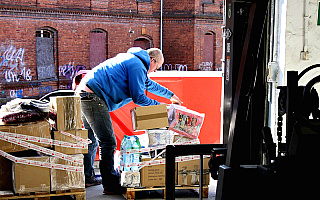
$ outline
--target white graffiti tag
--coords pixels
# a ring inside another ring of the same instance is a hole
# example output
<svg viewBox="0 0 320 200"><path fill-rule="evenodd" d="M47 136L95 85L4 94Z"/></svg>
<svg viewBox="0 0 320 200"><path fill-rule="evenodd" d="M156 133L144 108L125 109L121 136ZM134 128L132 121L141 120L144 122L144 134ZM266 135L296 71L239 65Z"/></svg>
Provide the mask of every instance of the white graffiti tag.
<svg viewBox="0 0 320 200"><path fill-rule="evenodd" d="M75 73L74 62L73 63L71 62L70 61L68 65L64 65L59 67L59 76L63 76L68 79L72 80L73 77Z"/></svg>
<svg viewBox="0 0 320 200"><path fill-rule="evenodd" d="M198 69L202 71L212 71L213 69L213 63L211 62L203 62L200 64L199 65Z"/></svg>
<svg viewBox="0 0 320 200"><path fill-rule="evenodd" d="M3 69L3 71L0 76L4 76L6 82L19 82L22 78L27 81L31 81L32 80L31 71L30 69L26 69L24 59L24 52L25 52L24 48L19 48L17 51L17 48L11 45L7 47L0 46L0 70Z"/></svg>

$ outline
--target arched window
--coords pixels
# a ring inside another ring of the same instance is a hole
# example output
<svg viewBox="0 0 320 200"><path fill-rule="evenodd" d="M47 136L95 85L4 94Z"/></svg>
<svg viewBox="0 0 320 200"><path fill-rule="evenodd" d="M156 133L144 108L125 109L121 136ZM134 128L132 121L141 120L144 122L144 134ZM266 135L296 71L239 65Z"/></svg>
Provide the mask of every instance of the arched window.
<svg viewBox="0 0 320 200"><path fill-rule="evenodd" d="M103 62L107 59L107 32L101 29L95 29L91 31L90 32L90 67L91 69Z"/></svg>
<svg viewBox="0 0 320 200"><path fill-rule="evenodd" d="M55 55L54 51L55 43L55 38L56 32L54 29L45 27L40 29L36 31L36 56L37 74L38 80L48 79L52 78L56 78L55 63Z"/></svg>
<svg viewBox="0 0 320 200"><path fill-rule="evenodd" d="M207 63L206 64L206 65L210 65L212 66L212 70L214 70L215 65L215 61L216 45L215 47L216 42L216 38L215 33L211 32L207 32L204 36L204 58L203 62Z"/></svg>
<svg viewBox="0 0 320 200"><path fill-rule="evenodd" d="M133 46L134 47L140 47L145 50L153 47L152 38L145 37L141 37L136 39L135 40Z"/></svg>

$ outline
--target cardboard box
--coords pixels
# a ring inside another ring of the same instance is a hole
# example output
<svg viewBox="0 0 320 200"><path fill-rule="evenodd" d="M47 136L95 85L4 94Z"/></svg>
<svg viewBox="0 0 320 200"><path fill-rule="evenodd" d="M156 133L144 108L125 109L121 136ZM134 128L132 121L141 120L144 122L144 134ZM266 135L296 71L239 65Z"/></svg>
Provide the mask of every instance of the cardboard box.
<svg viewBox="0 0 320 200"><path fill-rule="evenodd" d="M190 137L185 137L181 135L174 135L173 143L177 143L175 142L180 143L187 143L192 141L196 139L188 138Z"/></svg>
<svg viewBox="0 0 320 200"><path fill-rule="evenodd" d="M70 148L58 146L56 145L54 150L65 154L87 154L88 152L88 148ZM54 131L54 139L56 140L63 141L76 144L76 143L80 142L76 140L63 134L58 131ZM84 139L87 139L88 137L88 130L84 129L80 129L78 130L74 130L64 131L73 135L78 136Z"/></svg>
<svg viewBox="0 0 320 200"><path fill-rule="evenodd" d="M85 180L84 173L83 171L79 172L62 170L56 169L51 169L51 191L57 191L73 189L81 189L85 188ZM50 162L52 163L59 164L76 166L80 166L79 164L75 164L69 161L66 161L56 157L50 157ZM79 159L83 159L83 154L78 154L73 156L77 157Z"/></svg>
<svg viewBox="0 0 320 200"><path fill-rule="evenodd" d="M6 158L0 156L0 191L4 191L8 190L13 191L12 176L12 162Z"/></svg>
<svg viewBox="0 0 320 200"><path fill-rule="evenodd" d="M166 165L164 164L160 164L162 165L156 165L146 166L141 169L140 172L141 178L140 176L141 182L141 187L146 187L161 186L165 186L165 171ZM151 158L143 158L142 161L147 161L151 160ZM177 183L177 164L176 166L176 171L175 169L176 174L175 177Z"/></svg>
<svg viewBox="0 0 320 200"><path fill-rule="evenodd" d="M166 104L160 104L162 105L147 106L139 107L135 107L135 108L131 110L131 114L133 127L133 130L140 130L153 129L167 127L169 126L168 119L168 115L167 108Z"/></svg>
<svg viewBox="0 0 320 200"><path fill-rule="evenodd" d="M50 97L50 103L51 107L55 112L57 117L56 122L56 126L57 130L62 130L60 131L78 129L82 129L81 116L81 110L80 97L76 96L59 96L57 97Z"/></svg>
<svg viewBox="0 0 320 200"><path fill-rule="evenodd" d="M13 165L13 184L14 192L17 193L41 192L49 192L50 190L50 168L39 167L35 166L15 163ZM45 156L41 157L25 157L25 159L35 160L38 161L45 162L49 162L49 157Z"/></svg>
<svg viewBox="0 0 320 200"><path fill-rule="evenodd" d="M199 185L200 175L200 158L195 160L180 162L178 164L178 181L177 185ZM209 163L210 158L204 158L203 161L203 185L209 185L210 178L208 161Z"/></svg>
<svg viewBox="0 0 320 200"><path fill-rule="evenodd" d="M4 125L0 126L0 131L13 133L17 133L26 135L39 137L51 139L50 126L50 124L46 121L40 121L36 122L28 123L13 125ZM16 145L12 143L1 140L0 141L0 149L6 152L15 152L27 150L29 149L18 145ZM34 144L45 147L50 147L51 145L50 144L34 143Z"/></svg>

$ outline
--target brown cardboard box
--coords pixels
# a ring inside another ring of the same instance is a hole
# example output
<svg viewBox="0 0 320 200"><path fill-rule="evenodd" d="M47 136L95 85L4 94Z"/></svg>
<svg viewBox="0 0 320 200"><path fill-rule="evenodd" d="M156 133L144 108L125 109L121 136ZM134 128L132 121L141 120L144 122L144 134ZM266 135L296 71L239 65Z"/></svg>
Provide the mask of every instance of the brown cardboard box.
<svg viewBox="0 0 320 200"><path fill-rule="evenodd" d="M178 140L178 143L186 143L194 140L194 139L187 137L185 137L181 135L174 135L173 143L176 143Z"/></svg>
<svg viewBox="0 0 320 200"><path fill-rule="evenodd" d="M50 190L50 168L47 168L34 166L22 164L14 163L13 166L13 184L14 192L17 193L41 192L49 192ZM25 159L35 160L43 162L49 162L49 157L45 156L41 157L26 157Z"/></svg>
<svg viewBox="0 0 320 200"><path fill-rule="evenodd" d="M131 110L131 114L133 127L133 130L140 130L153 129L167 127L169 126L168 119L167 107L165 103L160 105L148 106L139 107L135 107L135 108Z"/></svg>
<svg viewBox="0 0 320 200"><path fill-rule="evenodd" d="M199 185L199 183L200 175L199 177L200 171L200 159L198 159L194 160L181 162L178 163L178 184L176 185ZM209 185L210 176L209 175L209 167L208 163L210 158L204 158L203 161L203 185Z"/></svg>
<svg viewBox="0 0 320 200"><path fill-rule="evenodd" d="M40 121L36 122L28 123L13 125L4 125L0 126L0 131L13 133L17 133L27 135L45 138L51 139L50 128L50 124L46 121ZM29 149L18 145L16 145L12 143L1 140L0 141L0 149L6 152L15 152L27 150ZM34 143L34 144L45 147L50 147L51 145L50 144Z"/></svg>
<svg viewBox="0 0 320 200"><path fill-rule="evenodd" d="M52 108L56 113L57 115L56 126L57 130L61 130L62 131L67 130L80 129L82 128L81 117L81 112L80 97L76 96L59 96L57 97L50 97L50 104Z"/></svg>
<svg viewBox="0 0 320 200"><path fill-rule="evenodd" d="M12 162L9 160L1 156L0 157L0 191L3 191L8 190L13 191L12 176Z"/></svg>
<svg viewBox="0 0 320 200"><path fill-rule="evenodd" d="M87 154L88 152L88 148L73 148L61 147L56 145L54 150L65 154ZM76 144L76 143L80 142L76 140L63 134L58 131L54 131L54 139L56 140L63 141ZM88 137L88 130L84 129L80 129L78 130L74 130L64 131L73 135L78 136L84 139L87 139Z"/></svg>
<svg viewBox="0 0 320 200"><path fill-rule="evenodd" d="M165 186L165 171L166 165L164 164L160 164L162 165L156 165L146 166L141 169L140 172L141 178L140 176L141 183L141 187L146 187L161 186ZM148 161L152 159L150 158L145 158L141 160L144 161ZM177 165L176 168L177 170ZM176 175L175 176L176 178ZM177 179L176 180L177 182Z"/></svg>
<svg viewBox="0 0 320 200"><path fill-rule="evenodd" d="M57 191L73 189L78 189L85 188L85 182L84 173L83 171L79 172L62 170L55 169L51 169L51 191ZM79 164L75 164L69 161L66 161L56 157L50 157L50 162L52 163L59 164L76 166L80 166ZM83 159L83 154L78 154L76 155L72 155L79 159Z"/></svg>

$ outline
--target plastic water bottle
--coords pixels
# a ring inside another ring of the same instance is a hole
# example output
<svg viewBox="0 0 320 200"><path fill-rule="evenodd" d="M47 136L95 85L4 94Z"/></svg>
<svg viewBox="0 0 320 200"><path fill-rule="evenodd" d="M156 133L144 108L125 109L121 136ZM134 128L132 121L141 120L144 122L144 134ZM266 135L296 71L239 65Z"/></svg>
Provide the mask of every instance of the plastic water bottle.
<svg viewBox="0 0 320 200"><path fill-rule="evenodd" d="M127 167L128 164L130 164L130 154L127 154L125 153L121 155L121 160L124 164L123 168L121 169L124 171L130 171L130 167ZM124 137L122 141L121 142L121 150L127 150L131 149L131 142L128 138L128 136L124 135Z"/></svg>
<svg viewBox="0 0 320 200"><path fill-rule="evenodd" d="M132 136L130 137L131 143L131 149L141 149L141 145L138 137L136 136ZM130 154L130 158L131 158L130 162L133 163L137 163L141 161L141 153L133 153L135 154ZM131 169L131 171L135 171L138 170L138 166L132 166Z"/></svg>
<svg viewBox="0 0 320 200"><path fill-rule="evenodd" d="M137 153L131 154L124 153L123 155L122 153L121 159L124 164L123 171L134 171L138 169L138 167L136 166L129 166L133 163L137 163L141 161L141 153ZM121 143L121 150L140 149L141 149L141 145L138 137L136 136L127 136L125 135Z"/></svg>

